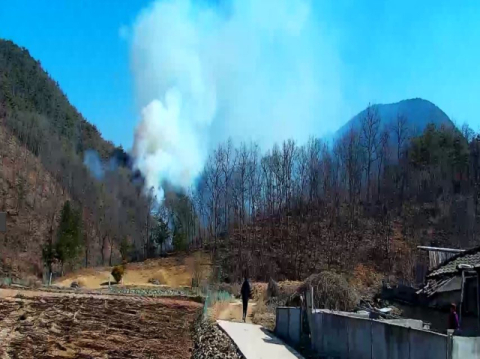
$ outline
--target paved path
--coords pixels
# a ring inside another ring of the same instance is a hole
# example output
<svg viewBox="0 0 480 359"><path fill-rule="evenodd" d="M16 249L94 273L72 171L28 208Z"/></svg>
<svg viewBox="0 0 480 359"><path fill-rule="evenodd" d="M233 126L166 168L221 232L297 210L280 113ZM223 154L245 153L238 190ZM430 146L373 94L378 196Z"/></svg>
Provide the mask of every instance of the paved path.
<svg viewBox="0 0 480 359"><path fill-rule="evenodd" d="M233 340L246 359L292 359L299 358L303 359L303 357L295 351L286 345L279 339L260 326L251 324L239 323L218 320L217 322L220 326Z"/></svg>

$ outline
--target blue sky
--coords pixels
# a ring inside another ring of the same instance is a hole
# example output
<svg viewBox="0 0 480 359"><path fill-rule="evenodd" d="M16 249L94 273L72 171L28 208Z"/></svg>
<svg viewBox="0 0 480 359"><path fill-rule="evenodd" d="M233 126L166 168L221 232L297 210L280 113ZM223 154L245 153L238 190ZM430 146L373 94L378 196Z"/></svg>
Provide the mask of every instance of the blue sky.
<svg viewBox="0 0 480 359"><path fill-rule="evenodd" d="M371 102L384 103L395 102L406 98L421 97L434 102L459 124L468 122L476 132L480 130L480 1L468 0L456 1L339 1L327 1L315 0L314 15L321 24L322 36L330 42L339 62L341 89L344 99L344 106L327 126L312 130L312 134L333 131ZM142 8L148 5L150 1L114 1L104 0L64 1L22 0L12 1L0 0L0 37L10 39L29 50L60 85L71 101L87 119L97 126L105 138L128 149L132 144L134 129L139 117L136 107L130 64L130 45L120 34L122 27L131 25Z"/></svg>
<svg viewBox="0 0 480 359"><path fill-rule="evenodd" d="M0 1L0 37L10 39L19 45L27 48L32 56L41 61L42 65L59 84L70 100L86 118L97 126L106 139L127 147L131 146L133 133L137 117L132 89L129 60L129 48L127 42L118 34L121 27L133 22L137 14L149 2L131 1L96 1L92 0L80 1L45 1L41 0L23 1Z"/></svg>

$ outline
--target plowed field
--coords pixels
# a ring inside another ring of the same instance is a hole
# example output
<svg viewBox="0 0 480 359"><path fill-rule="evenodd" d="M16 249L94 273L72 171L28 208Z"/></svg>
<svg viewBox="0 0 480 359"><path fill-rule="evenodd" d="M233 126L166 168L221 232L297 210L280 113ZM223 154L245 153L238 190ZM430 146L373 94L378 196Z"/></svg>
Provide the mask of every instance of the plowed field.
<svg viewBox="0 0 480 359"><path fill-rule="evenodd" d="M150 298L146 300L124 296L60 296L42 295L40 291L30 295L19 294L9 298L0 298L0 358L170 358L175 359L190 358L192 349L192 326L200 311L202 305L192 301L180 299L162 299Z"/></svg>

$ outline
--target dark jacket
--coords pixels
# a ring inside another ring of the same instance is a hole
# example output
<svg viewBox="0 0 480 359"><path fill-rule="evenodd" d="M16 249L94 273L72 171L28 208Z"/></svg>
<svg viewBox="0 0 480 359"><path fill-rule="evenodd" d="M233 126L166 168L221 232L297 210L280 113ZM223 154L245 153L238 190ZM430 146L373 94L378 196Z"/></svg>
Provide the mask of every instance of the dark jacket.
<svg viewBox="0 0 480 359"><path fill-rule="evenodd" d="M451 329L455 330L459 329L459 323L458 316L456 312L451 312L449 315L449 325L448 323L449 328L447 329Z"/></svg>
<svg viewBox="0 0 480 359"><path fill-rule="evenodd" d="M245 280L242 285L241 290L241 295L243 300L248 300L248 299L250 296L251 290L250 285L248 281L249 280Z"/></svg>

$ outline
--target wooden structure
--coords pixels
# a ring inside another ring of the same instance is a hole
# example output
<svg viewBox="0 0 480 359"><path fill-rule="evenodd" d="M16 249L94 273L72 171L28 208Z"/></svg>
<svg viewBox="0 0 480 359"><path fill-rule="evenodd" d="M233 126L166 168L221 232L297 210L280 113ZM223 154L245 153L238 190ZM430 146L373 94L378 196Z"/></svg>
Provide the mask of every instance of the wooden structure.
<svg viewBox="0 0 480 359"><path fill-rule="evenodd" d="M439 247L419 246L418 245L417 249L428 251L429 259L429 270L436 268L449 259L458 254L466 251L462 249L441 248Z"/></svg>

